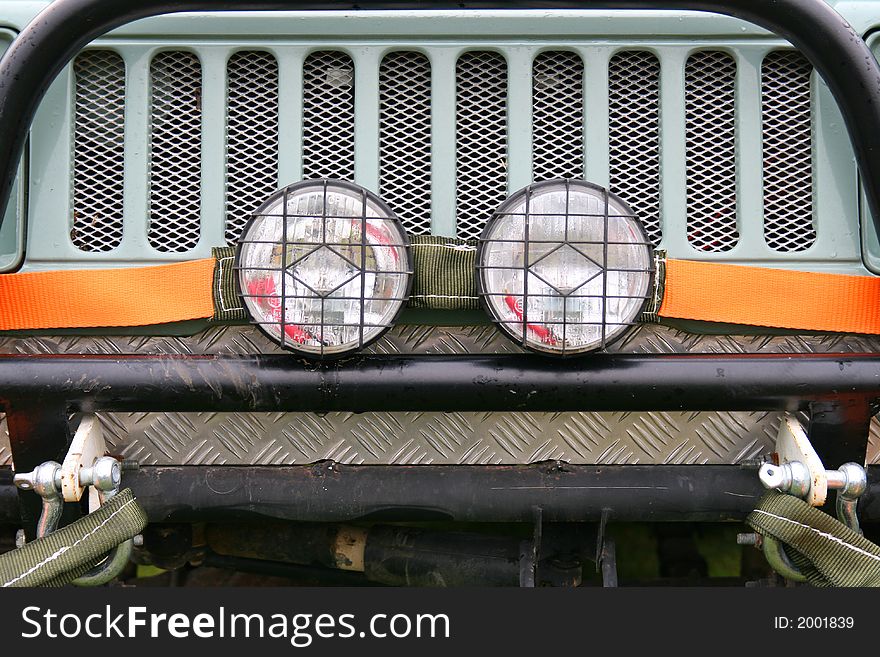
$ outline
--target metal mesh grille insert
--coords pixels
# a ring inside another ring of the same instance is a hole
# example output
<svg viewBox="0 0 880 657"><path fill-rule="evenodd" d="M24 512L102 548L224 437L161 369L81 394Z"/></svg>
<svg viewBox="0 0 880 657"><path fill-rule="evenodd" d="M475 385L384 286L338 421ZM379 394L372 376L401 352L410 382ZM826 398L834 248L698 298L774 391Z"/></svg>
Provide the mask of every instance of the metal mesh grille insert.
<svg viewBox="0 0 880 657"><path fill-rule="evenodd" d="M768 53L762 64L762 111L764 230L767 244L778 251L789 252L806 250L815 242L816 234L813 224L812 181L811 84L812 66L806 58L796 51L784 50Z"/></svg>
<svg viewBox="0 0 880 657"><path fill-rule="evenodd" d="M735 89L736 63L730 55L719 51L702 51L693 54L688 58L685 69L687 205L687 220L688 240L698 250L719 252L727 251L734 247L739 238L737 225L735 140Z"/></svg>
<svg viewBox="0 0 880 657"><path fill-rule="evenodd" d="M150 180L150 224L148 238L151 245L161 252L181 252L193 249L200 235L202 79L201 65L196 55L182 50L158 53L151 62Z"/></svg>
<svg viewBox="0 0 880 657"><path fill-rule="evenodd" d="M308 56L304 62L303 115L303 174L305 179L316 178L336 178L346 180L354 180L354 64L349 54L333 51L319 51Z"/></svg>
<svg viewBox="0 0 880 657"><path fill-rule="evenodd" d="M456 173L457 236L466 239L479 237L487 220L506 197L507 171L507 62L499 53L481 51L465 53L458 59L456 69L457 94L456 127L457 164Z"/></svg>
<svg viewBox="0 0 880 657"><path fill-rule="evenodd" d="M382 60L379 71L380 117L380 194L411 234L430 234L431 224L431 69L427 56L413 52L396 52L388 55Z"/></svg>
<svg viewBox="0 0 880 657"><path fill-rule="evenodd" d="M642 51L627 51L616 54L609 62L608 82L609 86L609 169L611 190L628 203L644 226L651 242L656 246L662 237L660 217L660 62L653 53Z"/></svg>
<svg viewBox="0 0 880 657"><path fill-rule="evenodd" d="M581 57L576 53L561 51L539 53L533 63L532 87L533 163L533 180L538 181L556 178L582 178L584 170L584 109L583 90L584 66Z"/></svg>
<svg viewBox="0 0 880 657"><path fill-rule="evenodd" d="M125 73L125 65L120 55L110 50L90 50L77 55L73 67L75 82L73 200L73 213L71 240L76 247L84 251L109 251L121 243L123 231L123 178L120 174L124 169Z"/></svg>
<svg viewBox="0 0 880 657"><path fill-rule="evenodd" d="M270 53L255 51L237 53L230 58L227 67L227 132L225 204L226 210L226 238L229 243L238 239L249 217L277 187L278 169L278 135L279 125L278 102L278 64Z"/></svg>

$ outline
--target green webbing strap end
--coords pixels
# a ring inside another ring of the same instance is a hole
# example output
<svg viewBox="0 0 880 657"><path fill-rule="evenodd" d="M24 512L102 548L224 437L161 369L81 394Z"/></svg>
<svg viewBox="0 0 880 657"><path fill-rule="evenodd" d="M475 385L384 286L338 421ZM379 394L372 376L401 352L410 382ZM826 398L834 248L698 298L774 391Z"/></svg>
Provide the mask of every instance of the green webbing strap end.
<svg viewBox="0 0 880 657"><path fill-rule="evenodd" d="M125 489L92 513L63 528L0 556L0 588L13 587L64 586L91 570L108 552L141 532L147 524L147 516L134 497L130 489Z"/></svg>
<svg viewBox="0 0 880 657"><path fill-rule="evenodd" d="M213 247L212 254L216 261L213 280L214 315L211 319L212 322L234 322L243 323L248 320L248 315L238 294L234 273L235 259L235 247Z"/></svg>
<svg viewBox="0 0 880 657"><path fill-rule="evenodd" d="M799 498L771 490L761 498L756 509L747 517L747 523L756 531L764 536L783 543L787 546L786 553L808 582L816 586L832 587L880 587L880 548L833 517L811 506Z"/></svg>
<svg viewBox="0 0 880 657"><path fill-rule="evenodd" d="M480 308L475 275L477 241L435 236L410 236L414 268L413 287L409 302L410 307L437 310L471 310ZM212 255L216 261L213 280L214 314L210 321L222 323L230 322L243 323L248 321L248 315L238 294L235 272L235 249L231 247L217 247L212 249Z"/></svg>

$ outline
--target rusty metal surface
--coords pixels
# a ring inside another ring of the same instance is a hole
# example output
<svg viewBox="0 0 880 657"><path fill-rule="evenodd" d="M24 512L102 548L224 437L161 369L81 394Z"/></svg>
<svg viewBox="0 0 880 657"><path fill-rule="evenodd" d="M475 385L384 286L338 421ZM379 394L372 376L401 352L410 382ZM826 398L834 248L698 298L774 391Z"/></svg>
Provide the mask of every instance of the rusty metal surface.
<svg viewBox="0 0 880 657"><path fill-rule="evenodd" d="M556 459L582 464L731 464L771 450L780 418L777 413L728 412L724 413L334 413L321 416L307 413L196 413L100 414L113 451L143 463L159 465L250 464L300 464L326 459L353 464L520 464ZM67 336L0 339L0 353L63 353L246 354L279 352L279 348L252 327L216 327L192 337L153 337L131 336L97 337ZM880 338L844 335L810 336L703 336L658 325L645 325L612 348L620 352L729 353L880 352ZM369 351L408 354L504 353L519 350L492 326L444 327L398 325ZM870 429L869 463L880 463L880 424L875 417ZM11 462L4 421L0 426L0 465Z"/></svg>

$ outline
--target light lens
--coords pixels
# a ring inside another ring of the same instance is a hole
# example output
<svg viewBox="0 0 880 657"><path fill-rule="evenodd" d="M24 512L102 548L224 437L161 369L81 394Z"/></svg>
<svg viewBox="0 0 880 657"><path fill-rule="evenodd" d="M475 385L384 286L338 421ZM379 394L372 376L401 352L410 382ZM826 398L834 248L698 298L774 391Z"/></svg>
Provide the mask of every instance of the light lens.
<svg viewBox="0 0 880 657"><path fill-rule="evenodd" d="M412 272L412 262L405 233L399 221L380 199L365 189L343 181L319 180L301 182L278 191L257 211L246 228L238 249L238 279L242 297L254 321L274 340L286 348L311 356L336 356L356 351L377 338L391 326L408 298Z"/></svg>
<svg viewBox="0 0 880 657"><path fill-rule="evenodd" d="M600 187L580 180L553 180L527 187L511 196L496 212L483 234L477 255L479 291L487 310L504 332L524 346L542 352L564 355L573 355L601 348L622 335L640 314L652 288L653 272L652 248L641 225L626 204Z"/></svg>

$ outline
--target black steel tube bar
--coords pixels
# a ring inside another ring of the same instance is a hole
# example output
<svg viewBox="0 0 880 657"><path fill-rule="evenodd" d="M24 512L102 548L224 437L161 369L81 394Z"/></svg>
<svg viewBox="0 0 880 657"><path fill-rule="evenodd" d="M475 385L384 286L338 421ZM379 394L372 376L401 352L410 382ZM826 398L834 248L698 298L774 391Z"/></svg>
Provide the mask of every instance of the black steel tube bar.
<svg viewBox="0 0 880 657"><path fill-rule="evenodd" d="M579 360L552 360L527 354L477 357L422 356L362 356L327 364L307 363L287 355L235 356L168 356L20 355L0 356L0 405L12 409L21 401L82 411L307 411L316 412L419 411L430 412L475 411L780 410L806 410L811 402L843 399L865 405L880 397L880 354L789 355L666 355L598 354Z"/></svg>
<svg viewBox="0 0 880 657"><path fill-rule="evenodd" d="M343 522L366 519L387 521L442 520L469 522L534 522L535 508L540 506L543 523L598 521L606 509L612 521L715 521L740 520L753 510L764 491L755 470L715 465L669 466L592 466L551 463L516 466L350 466L327 462L306 466L264 466L242 467L200 466L145 467L125 475L124 485L131 487L152 522L174 521L241 520L271 517L287 520ZM880 520L880 467L869 467L869 489L859 506L862 521Z"/></svg>
<svg viewBox="0 0 880 657"><path fill-rule="evenodd" d="M135 20L156 15L192 11L418 8L570 8L593 9L664 9L695 10L729 15L757 24L789 40L811 61L834 95L847 125L874 220L880 234L880 68L864 41L836 11L822 0L554 0L520 1L479 0L469 1L437 0L359 0L355 2L332 0L111 0L55 0L20 33L0 61L0 221L7 204L26 136L40 100L55 77L80 49L97 37Z"/></svg>
<svg viewBox="0 0 880 657"><path fill-rule="evenodd" d="M594 466L548 463L519 466L349 466L326 462L305 466L263 466L241 467L205 466L144 466L138 471L124 473L124 486L131 487L152 522L237 521L268 517L303 522L345 522L363 519L386 520L449 520L469 522L534 522L536 506L541 508L543 522L574 522L599 521L606 508L612 521L715 521L740 520L753 510L763 491L755 471L734 466L703 465L681 466ZM868 492L859 500L859 514L862 522L880 522L880 466L868 466ZM11 470L0 466L0 519L17 523L18 498L11 483Z"/></svg>

